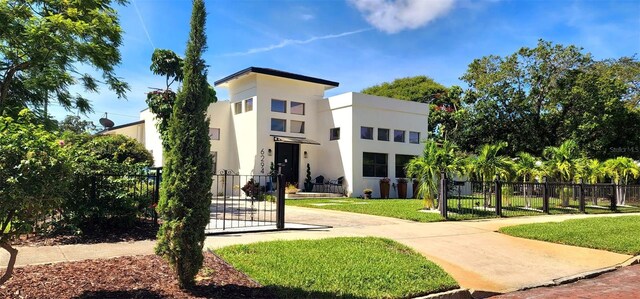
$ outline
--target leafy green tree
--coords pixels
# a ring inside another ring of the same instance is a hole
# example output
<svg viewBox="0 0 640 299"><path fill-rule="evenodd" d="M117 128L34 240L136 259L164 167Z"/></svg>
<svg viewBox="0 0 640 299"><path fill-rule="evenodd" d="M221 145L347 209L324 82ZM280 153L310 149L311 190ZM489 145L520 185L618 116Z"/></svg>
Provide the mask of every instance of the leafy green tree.
<svg viewBox="0 0 640 299"><path fill-rule="evenodd" d="M208 131L209 121L205 116L209 103L206 98L210 95L206 78L206 65L201 56L206 47L205 24L206 15L203 0L194 0L191 21L191 29L184 64L184 85L177 95L169 125L169 147L162 186L162 193L158 208L163 221L158 234L156 253L166 259L175 271L178 277L180 287L189 287L193 285L195 276L201 267L203 259L202 251L205 237L204 230L209 220L210 190L212 182L212 169Z"/></svg>
<svg viewBox="0 0 640 299"><path fill-rule="evenodd" d="M1 285L11 277L18 251L11 246L11 238L25 232L31 232L36 221L49 213L60 205L66 190L66 177L69 171L60 147L64 145L51 133L46 131L43 126L34 124L34 114L26 109L18 113L18 118L14 120L10 117L0 117L0 181L1 185L0 192L0 247L9 252L10 258L5 273L0 279Z"/></svg>
<svg viewBox="0 0 640 299"><path fill-rule="evenodd" d="M156 49L152 55L152 62L150 69L154 74L164 76L166 85L164 89L158 89L147 94L147 104L157 120L156 126L161 136L164 151L169 152L168 133L169 122L173 111L173 106L176 99L176 93L171 89L171 85L176 82L182 82L184 76L183 72L184 62L176 53L170 50L160 49ZM207 99L209 103L217 102L216 92L212 86L208 85L209 92Z"/></svg>
<svg viewBox="0 0 640 299"><path fill-rule="evenodd" d="M481 146L475 156L471 156L467 158L467 171L472 175L481 180L483 185L483 192L485 199L485 205L490 205L490 199L488 196L491 189L491 182L498 174L502 180L508 180L511 178L513 161L508 157L500 154L507 146L507 142L500 142L496 144L486 144Z"/></svg>
<svg viewBox="0 0 640 299"><path fill-rule="evenodd" d="M422 155L411 159L405 168L407 176L416 178L419 182L417 196L423 199L425 204L425 208L436 208L436 199L438 191L438 183L441 178L441 172L448 174L461 173L462 170L461 159L456 151L457 147L450 142L444 142L440 147L434 140L427 140L423 151Z"/></svg>
<svg viewBox="0 0 640 299"><path fill-rule="evenodd" d="M84 120L78 116L71 115L67 115L63 121L58 122L57 126L60 131L69 131L78 134L87 133L91 133L96 131L96 126L92 121Z"/></svg>
<svg viewBox="0 0 640 299"><path fill-rule="evenodd" d="M603 163L596 159L584 158L580 158L576 160L576 174L575 176L576 180L583 180L590 184L596 184L602 181L606 174Z"/></svg>
<svg viewBox="0 0 640 299"><path fill-rule="evenodd" d="M114 67L120 63L121 57L118 49L122 41L122 30L119 25L117 11L111 6L115 4L126 5L126 0L66 1L51 0L9 1L0 1L0 23L3 27L0 31L0 115L7 114L14 115L24 107L29 106L39 109L44 108L46 120L46 108L51 98L67 109L77 108L81 112L86 113L92 110L89 100L78 94L74 95L69 91L69 87L79 83L88 91L97 92L100 83L104 83L120 97L124 97L129 86L115 75ZM90 66L101 74L102 80L96 79L92 75L79 72L76 66L80 63Z"/></svg>
<svg viewBox="0 0 640 299"><path fill-rule="evenodd" d="M469 89L465 91L463 107L468 113L453 140L464 150L473 150L482 144L508 141L507 153L527 152L539 156L546 146L556 146L572 138L591 157L603 159L617 155L609 149L616 147L633 147L640 142L640 120L637 104L640 69L636 57L625 57L615 60L596 61L589 54L574 46L565 46L541 40L535 48L525 47L506 57L491 55L474 60L461 79L468 83ZM635 159L640 153L626 153Z"/></svg>
<svg viewBox="0 0 640 299"><path fill-rule="evenodd" d="M637 179L640 175L640 164L632 159L627 157L619 157L615 158L609 159L604 162L604 169L608 176L611 177L616 186L616 192L617 200L619 205L624 205L626 200L626 191L627 189L625 185L629 184L631 179Z"/></svg>
<svg viewBox="0 0 640 299"><path fill-rule="evenodd" d="M526 202L526 206L530 208L530 201L528 195L533 193L533 185L527 183L533 182L535 177L541 175L541 165L539 165L540 160L536 157L528 153L520 152L514 161L513 165L513 169L516 175L522 179L523 185L523 191Z"/></svg>

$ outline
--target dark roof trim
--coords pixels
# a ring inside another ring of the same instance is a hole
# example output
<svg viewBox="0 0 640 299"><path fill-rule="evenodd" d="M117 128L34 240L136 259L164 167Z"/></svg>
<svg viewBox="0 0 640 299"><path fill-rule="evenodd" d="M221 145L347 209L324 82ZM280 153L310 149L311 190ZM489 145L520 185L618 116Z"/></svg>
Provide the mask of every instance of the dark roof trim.
<svg viewBox="0 0 640 299"><path fill-rule="evenodd" d="M105 129L96 133L97 134L101 134L110 131L123 128L137 125L145 123L145 120L142 120L138 121L121 125Z"/></svg>
<svg viewBox="0 0 640 299"><path fill-rule="evenodd" d="M251 73L255 73L268 75L291 79L326 85L335 87L340 86L338 82L331 81L318 78L301 75L268 68L253 67L249 67L214 82L214 85L217 86L237 78L244 75Z"/></svg>
<svg viewBox="0 0 640 299"><path fill-rule="evenodd" d="M301 137L280 136L276 135L270 135L273 136L275 142L289 143L298 144L305 144L320 145L320 143L316 141L309 139Z"/></svg>

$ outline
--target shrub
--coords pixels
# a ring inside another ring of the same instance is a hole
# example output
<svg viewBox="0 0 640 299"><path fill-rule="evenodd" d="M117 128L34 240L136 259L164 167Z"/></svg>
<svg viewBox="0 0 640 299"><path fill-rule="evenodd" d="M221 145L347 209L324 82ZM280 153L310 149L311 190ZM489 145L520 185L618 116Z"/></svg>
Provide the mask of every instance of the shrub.
<svg viewBox="0 0 640 299"><path fill-rule="evenodd" d="M247 197L256 198L260 191L260 184L256 182L252 177L241 189L245 194Z"/></svg>
<svg viewBox="0 0 640 299"><path fill-rule="evenodd" d="M285 188L285 193L288 194L296 194L298 191L297 185L290 183L289 182Z"/></svg>

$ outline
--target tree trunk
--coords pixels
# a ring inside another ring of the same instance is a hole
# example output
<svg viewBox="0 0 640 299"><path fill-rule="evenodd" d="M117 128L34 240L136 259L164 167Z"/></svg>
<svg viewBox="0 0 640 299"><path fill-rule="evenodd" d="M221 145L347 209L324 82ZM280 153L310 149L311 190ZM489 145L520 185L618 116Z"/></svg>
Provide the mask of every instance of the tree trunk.
<svg viewBox="0 0 640 299"><path fill-rule="evenodd" d="M14 248L7 242L2 242L4 243L0 243L0 247L1 247L7 251L10 255L9 262L8 262L6 270L4 274L0 279L0 285L4 284L7 281L12 277L13 271L15 264L18 251L18 250Z"/></svg>

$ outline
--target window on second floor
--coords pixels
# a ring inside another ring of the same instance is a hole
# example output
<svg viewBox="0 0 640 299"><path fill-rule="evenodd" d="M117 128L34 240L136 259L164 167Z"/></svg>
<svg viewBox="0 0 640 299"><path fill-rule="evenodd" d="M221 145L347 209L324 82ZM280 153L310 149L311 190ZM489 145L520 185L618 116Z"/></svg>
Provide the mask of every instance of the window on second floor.
<svg viewBox="0 0 640 299"><path fill-rule="evenodd" d="M286 132L286 120L282 119L271 118L271 130L274 131Z"/></svg>
<svg viewBox="0 0 640 299"><path fill-rule="evenodd" d="M245 101L245 112L252 111L253 109L253 99L251 98L246 100Z"/></svg>
<svg viewBox="0 0 640 299"><path fill-rule="evenodd" d="M209 136L211 140L220 140L220 128L209 128Z"/></svg>
<svg viewBox="0 0 640 299"><path fill-rule="evenodd" d="M360 135L361 133L361 139L367 139L372 140L373 138L373 127L365 127L363 126L362 125Z"/></svg>
<svg viewBox="0 0 640 299"><path fill-rule="evenodd" d="M271 111L274 112L286 113L286 101L282 100L272 99L271 102Z"/></svg>
<svg viewBox="0 0 640 299"><path fill-rule="evenodd" d="M415 144L419 144L420 142L420 134L421 133L417 132L410 131L409 134L409 142Z"/></svg>
<svg viewBox="0 0 640 299"><path fill-rule="evenodd" d="M394 142L400 142L404 143L405 141L405 131L403 130L394 130Z"/></svg>
<svg viewBox="0 0 640 299"><path fill-rule="evenodd" d="M290 127L291 133L304 133L305 131L305 122L301 121L290 120Z"/></svg>
<svg viewBox="0 0 640 299"><path fill-rule="evenodd" d="M303 103L297 102L293 102L293 101L289 104L291 105L290 109L290 113L293 114L301 115L305 115L305 104Z"/></svg>
<svg viewBox="0 0 640 299"><path fill-rule="evenodd" d="M242 102L238 102L234 103L234 114L238 114L242 113Z"/></svg>
<svg viewBox="0 0 640 299"><path fill-rule="evenodd" d="M339 140L340 138L340 128L334 128L330 129L330 135L329 139L332 140Z"/></svg>
<svg viewBox="0 0 640 299"><path fill-rule="evenodd" d="M383 141L389 141L389 129L378 128L378 140Z"/></svg>

